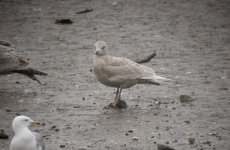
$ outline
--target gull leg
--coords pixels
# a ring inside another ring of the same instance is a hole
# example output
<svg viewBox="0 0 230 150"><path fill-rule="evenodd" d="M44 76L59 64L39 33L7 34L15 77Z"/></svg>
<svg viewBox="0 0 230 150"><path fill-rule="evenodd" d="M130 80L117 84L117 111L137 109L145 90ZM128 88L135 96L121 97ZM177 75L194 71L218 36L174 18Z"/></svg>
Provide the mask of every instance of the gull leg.
<svg viewBox="0 0 230 150"><path fill-rule="evenodd" d="M120 100L121 96L122 88L118 88L117 93L115 100L113 104L114 107L116 107Z"/></svg>
<svg viewBox="0 0 230 150"><path fill-rule="evenodd" d="M119 89L120 88L117 88L116 94L114 102L115 104L117 97L118 99Z"/></svg>
<svg viewBox="0 0 230 150"><path fill-rule="evenodd" d="M117 88L116 95L113 103L111 103L106 107L104 108L106 109L110 108L114 108L114 104L116 103L118 96L119 92L119 88Z"/></svg>

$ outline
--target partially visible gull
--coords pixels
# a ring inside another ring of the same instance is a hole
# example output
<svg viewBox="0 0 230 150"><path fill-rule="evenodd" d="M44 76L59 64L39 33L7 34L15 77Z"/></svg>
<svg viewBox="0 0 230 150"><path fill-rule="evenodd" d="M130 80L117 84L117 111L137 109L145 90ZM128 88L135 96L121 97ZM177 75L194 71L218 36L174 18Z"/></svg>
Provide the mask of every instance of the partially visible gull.
<svg viewBox="0 0 230 150"><path fill-rule="evenodd" d="M98 41L95 45L95 54L93 60L93 70L96 77L99 82L107 86L114 87L118 88L117 89L116 96L114 101L110 106L116 108L120 101L122 89L126 88L130 88L136 84L149 84L160 85L162 82L171 80L160 76L157 76L152 68L142 65L139 64L133 61L126 58L119 57L115 57L110 55L108 55L108 48L107 44L103 41Z"/></svg>
<svg viewBox="0 0 230 150"><path fill-rule="evenodd" d="M38 83L42 83L34 76L37 75L47 75L46 73L39 71L33 69L29 67L29 62L27 61L15 54L15 49L9 46L7 46L0 44L0 75L6 75L10 74L17 73L24 75L38 82Z"/></svg>
<svg viewBox="0 0 230 150"><path fill-rule="evenodd" d="M14 118L12 125L15 135L12 140L10 146L10 150L45 150L45 144L44 144L42 136L38 133L37 132L33 132L28 128L32 125L40 125L40 122L36 121L34 121L28 117L26 116L18 116Z"/></svg>

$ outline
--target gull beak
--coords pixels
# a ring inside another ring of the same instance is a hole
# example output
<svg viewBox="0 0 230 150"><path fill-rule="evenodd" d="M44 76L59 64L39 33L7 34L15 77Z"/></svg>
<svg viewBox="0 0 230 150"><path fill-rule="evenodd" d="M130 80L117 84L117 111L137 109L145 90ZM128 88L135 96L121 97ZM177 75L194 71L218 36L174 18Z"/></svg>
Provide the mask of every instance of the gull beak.
<svg viewBox="0 0 230 150"><path fill-rule="evenodd" d="M32 121L32 125L34 126L36 125L40 125L42 124L38 121Z"/></svg>

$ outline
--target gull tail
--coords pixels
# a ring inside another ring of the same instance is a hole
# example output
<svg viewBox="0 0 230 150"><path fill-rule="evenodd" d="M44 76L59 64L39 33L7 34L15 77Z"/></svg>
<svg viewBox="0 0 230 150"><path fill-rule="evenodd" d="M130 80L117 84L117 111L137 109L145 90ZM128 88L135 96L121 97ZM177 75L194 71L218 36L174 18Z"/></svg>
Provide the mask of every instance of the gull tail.
<svg viewBox="0 0 230 150"><path fill-rule="evenodd" d="M160 76L155 75L155 79L161 81L173 81L173 80Z"/></svg>
<svg viewBox="0 0 230 150"><path fill-rule="evenodd" d="M155 76L145 77L144 77L140 79L138 79L138 83L141 84L151 84L158 85L165 84L166 83L167 85L167 81L174 81L172 80L161 76L153 75Z"/></svg>

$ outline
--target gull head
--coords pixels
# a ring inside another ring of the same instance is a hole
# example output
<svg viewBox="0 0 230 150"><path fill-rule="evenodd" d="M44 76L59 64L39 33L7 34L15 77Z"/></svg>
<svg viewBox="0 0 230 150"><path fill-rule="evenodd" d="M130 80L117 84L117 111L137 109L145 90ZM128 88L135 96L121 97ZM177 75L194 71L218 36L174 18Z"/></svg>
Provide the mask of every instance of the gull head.
<svg viewBox="0 0 230 150"><path fill-rule="evenodd" d="M100 56L106 55L108 51L108 47L106 43L103 41L97 41L95 44L95 55Z"/></svg>
<svg viewBox="0 0 230 150"><path fill-rule="evenodd" d="M32 119L26 116L22 116L24 115L15 117L12 123L12 125L14 132L16 132L21 129L24 128L28 128L32 125L40 125L40 122L32 120Z"/></svg>

